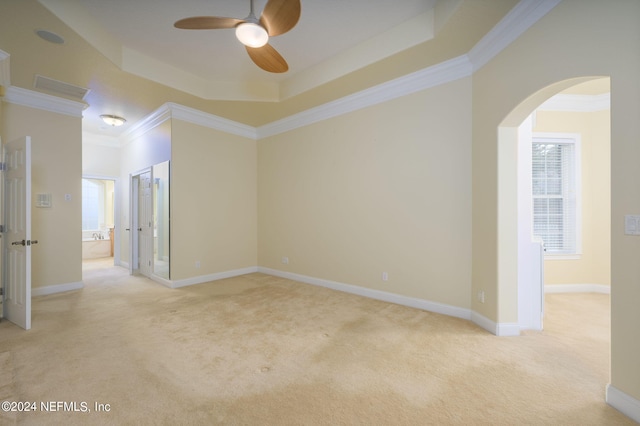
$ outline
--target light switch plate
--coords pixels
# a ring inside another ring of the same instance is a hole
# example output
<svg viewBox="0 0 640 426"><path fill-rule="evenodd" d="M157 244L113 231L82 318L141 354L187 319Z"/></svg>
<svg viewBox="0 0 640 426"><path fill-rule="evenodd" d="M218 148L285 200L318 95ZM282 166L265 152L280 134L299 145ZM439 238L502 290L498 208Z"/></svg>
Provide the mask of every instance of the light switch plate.
<svg viewBox="0 0 640 426"><path fill-rule="evenodd" d="M640 215L625 215L625 235L640 235Z"/></svg>
<svg viewBox="0 0 640 426"><path fill-rule="evenodd" d="M37 195L36 193L36 198L35 207L42 208L51 208L52 206L52 194L50 193L38 193Z"/></svg>

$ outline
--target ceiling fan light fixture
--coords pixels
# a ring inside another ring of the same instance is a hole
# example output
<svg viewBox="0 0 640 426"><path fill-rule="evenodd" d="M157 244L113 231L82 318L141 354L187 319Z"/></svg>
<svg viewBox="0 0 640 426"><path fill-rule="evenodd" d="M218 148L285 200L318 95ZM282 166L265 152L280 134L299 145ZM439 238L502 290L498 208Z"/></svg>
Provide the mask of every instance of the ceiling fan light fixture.
<svg viewBox="0 0 640 426"><path fill-rule="evenodd" d="M104 115L100 115L100 118L107 124L113 127L117 127L123 125L126 121L127 120L123 118L115 115L106 114L102 114Z"/></svg>
<svg viewBox="0 0 640 426"><path fill-rule="evenodd" d="M249 47L258 48L266 45L269 39L269 36L265 28L264 28L258 24L250 22L245 22L240 24L236 28L236 36L240 42Z"/></svg>

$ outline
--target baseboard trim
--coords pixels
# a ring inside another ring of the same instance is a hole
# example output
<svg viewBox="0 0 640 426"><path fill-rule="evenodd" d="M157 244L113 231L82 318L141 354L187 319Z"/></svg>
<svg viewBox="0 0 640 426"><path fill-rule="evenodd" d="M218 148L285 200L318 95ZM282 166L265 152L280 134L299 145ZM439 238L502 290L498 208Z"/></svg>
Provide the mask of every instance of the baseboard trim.
<svg viewBox="0 0 640 426"><path fill-rule="evenodd" d="M640 401L620 390L616 388L612 385L608 383L606 390L606 402L611 406L637 422L640 422Z"/></svg>
<svg viewBox="0 0 640 426"><path fill-rule="evenodd" d="M178 288L213 281L258 272L258 267L254 266L251 267L221 272L178 280L168 281L170 283L170 287L174 288ZM157 281L165 285L168 282L163 280L161 281Z"/></svg>
<svg viewBox="0 0 640 426"><path fill-rule="evenodd" d="M415 298L363 287L308 276L264 267L258 267L258 272L322 287L383 301L396 304L415 308L427 311L469 320L471 316L470 310L436 302Z"/></svg>
<svg viewBox="0 0 640 426"><path fill-rule="evenodd" d="M497 323L474 311L471 311L471 321L475 324L489 332L497 336L504 337L515 336L519 336L521 328L520 328L519 324L513 323Z"/></svg>
<svg viewBox="0 0 640 426"><path fill-rule="evenodd" d="M171 280L168 280L163 278L156 275L152 275L147 277L148 278L155 282L159 283L168 288L173 288L173 285Z"/></svg>
<svg viewBox="0 0 640 426"><path fill-rule="evenodd" d="M75 282L55 285L40 287L36 287L31 289L31 295L35 297L36 296L41 296L53 294L81 289L84 287L84 283L80 281L81 282Z"/></svg>
<svg viewBox="0 0 640 426"><path fill-rule="evenodd" d="M552 284L550 285L545 285L544 288L545 293L551 294L558 293L591 293L610 294L611 289L610 286L599 284Z"/></svg>

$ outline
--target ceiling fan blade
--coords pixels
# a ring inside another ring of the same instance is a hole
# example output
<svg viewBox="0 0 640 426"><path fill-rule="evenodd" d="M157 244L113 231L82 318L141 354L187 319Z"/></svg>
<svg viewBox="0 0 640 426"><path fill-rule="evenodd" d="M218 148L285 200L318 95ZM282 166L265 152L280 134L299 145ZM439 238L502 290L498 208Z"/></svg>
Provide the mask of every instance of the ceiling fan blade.
<svg viewBox="0 0 640 426"><path fill-rule="evenodd" d="M267 44L259 48L253 48L245 46L247 52L254 63L264 70L273 73L282 73L288 71L288 65L284 58L269 44Z"/></svg>
<svg viewBox="0 0 640 426"><path fill-rule="evenodd" d="M266 29L270 37L271 36L276 36L285 33L293 28L297 23L300 17L301 11L301 7L300 0L269 0L264 9L260 18L260 22Z"/></svg>
<svg viewBox="0 0 640 426"><path fill-rule="evenodd" d="M201 16L197 17L192 17L179 20L174 23L174 27L181 29L225 29L232 28L245 21L241 19L223 17L209 16Z"/></svg>

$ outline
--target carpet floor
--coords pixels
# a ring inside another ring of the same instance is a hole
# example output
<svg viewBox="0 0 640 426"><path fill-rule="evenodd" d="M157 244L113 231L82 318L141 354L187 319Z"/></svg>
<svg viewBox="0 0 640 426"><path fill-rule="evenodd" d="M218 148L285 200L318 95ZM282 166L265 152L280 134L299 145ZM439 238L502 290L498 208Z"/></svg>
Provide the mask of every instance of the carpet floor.
<svg viewBox="0 0 640 426"><path fill-rule="evenodd" d="M84 271L85 289L33 298L32 330L26 332L6 321L0 322L0 400L34 404L29 412L0 412L0 425L211 425L628 425L637 424L606 404L603 396L609 379L609 296L600 294L547 294L544 332L527 332L518 337L495 337L468 321L360 297L258 273L177 289L168 289L143 277L129 276L127 270L92 261Z"/></svg>

